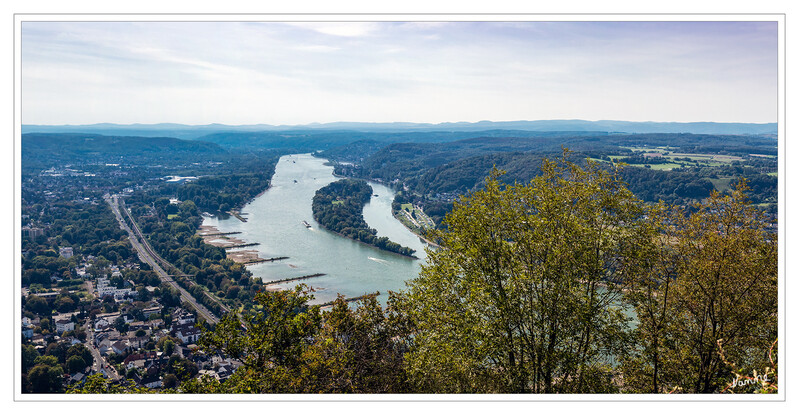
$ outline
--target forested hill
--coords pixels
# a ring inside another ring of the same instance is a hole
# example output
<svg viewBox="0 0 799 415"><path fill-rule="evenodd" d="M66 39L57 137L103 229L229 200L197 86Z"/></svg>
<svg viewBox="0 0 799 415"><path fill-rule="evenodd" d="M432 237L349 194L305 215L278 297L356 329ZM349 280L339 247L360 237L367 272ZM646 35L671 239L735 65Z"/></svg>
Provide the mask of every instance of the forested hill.
<svg viewBox="0 0 799 415"><path fill-rule="evenodd" d="M776 158L778 141L772 137L692 134L609 134L605 135L578 135L555 137L482 137L443 143L400 143L387 145L377 151L371 143L357 143L323 152L321 156L340 161L350 161L356 163L336 165L336 173L346 176L374 179L400 184L421 198L416 201L425 205L425 212L438 220L447 209L446 203L461 195L480 189L493 166L508 172L500 179L506 183L527 182L538 174L541 159L559 155L564 147L574 151L574 160L590 158L604 162L609 167L612 160L623 161L631 166L622 170L623 178L637 196L648 202L663 200L669 203L684 204L707 197L712 190L726 191L739 178L747 178L752 189L749 195L753 203L775 205L777 196ZM667 153L667 157L657 156L659 152ZM721 161L710 158L720 155Z"/></svg>
<svg viewBox="0 0 799 415"><path fill-rule="evenodd" d="M226 150L213 143L183 140L169 137L130 137L83 134L30 133L22 135L21 144L22 163L26 168L47 167L54 164L72 163L110 162L116 159L135 160L145 158L152 161L160 160L174 162L187 158L195 158L199 155L205 155L226 153Z"/></svg>
<svg viewBox="0 0 799 415"><path fill-rule="evenodd" d="M628 154L632 151L626 147L647 146L669 146L677 152L709 152L721 154L746 156L753 153L772 155L777 155L777 143L775 139L761 136L735 136L676 134L636 134L634 135L599 135L547 137L482 137L445 143L400 143L388 145L364 158L355 171L349 173L357 176L377 178L389 181L395 179L418 175L437 167L463 159L494 153L507 152L534 152L544 154L558 154L564 146L574 151L582 151L590 155L614 154L623 155ZM357 154L358 148L348 147L350 151L338 149L320 153L323 156L331 157L339 154Z"/></svg>
<svg viewBox="0 0 799 415"><path fill-rule="evenodd" d="M568 136L602 135L607 134L602 132L581 132L501 130L469 131L422 131L400 132L365 132L353 130L325 131L308 130L306 131L290 131L230 132L211 134L198 138L201 140L215 143L227 148L236 149L242 148L253 149L282 149L300 152L320 151L348 145L358 142L370 141L376 144L387 145L393 143L444 143L473 138L496 137L546 137L550 138Z"/></svg>

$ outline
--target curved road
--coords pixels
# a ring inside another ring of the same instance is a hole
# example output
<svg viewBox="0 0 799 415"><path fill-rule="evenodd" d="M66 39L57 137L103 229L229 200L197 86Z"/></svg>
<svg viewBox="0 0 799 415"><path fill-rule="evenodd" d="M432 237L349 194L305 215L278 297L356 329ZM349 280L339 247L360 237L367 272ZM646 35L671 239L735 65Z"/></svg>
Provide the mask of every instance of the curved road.
<svg viewBox="0 0 799 415"><path fill-rule="evenodd" d="M119 200L118 195L104 195L104 198L110 206L120 225L120 227L128 233L131 244L137 251L140 257L144 262L148 263L157 274L161 280L179 291L181 300L191 305L197 312L199 316L211 324L217 324L220 320L213 313L197 301L192 295L173 280L170 276L159 264L160 262L171 268L166 261L159 257L152 249L149 245L135 222L131 218L131 222L135 229L135 233L127 224L124 220L120 211ZM124 207L126 215L130 217L129 213Z"/></svg>

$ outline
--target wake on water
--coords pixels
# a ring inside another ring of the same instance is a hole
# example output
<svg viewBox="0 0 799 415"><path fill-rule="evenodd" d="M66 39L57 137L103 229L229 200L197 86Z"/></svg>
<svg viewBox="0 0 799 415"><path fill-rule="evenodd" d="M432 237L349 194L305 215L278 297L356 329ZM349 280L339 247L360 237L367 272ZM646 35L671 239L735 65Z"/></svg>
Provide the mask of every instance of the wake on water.
<svg viewBox="0 0 799 415"><path fill-rule="evenodd" d="M368 259L384 264L388 264L389 262L389 261L377 258L372 257L368 257Z"/></svg>

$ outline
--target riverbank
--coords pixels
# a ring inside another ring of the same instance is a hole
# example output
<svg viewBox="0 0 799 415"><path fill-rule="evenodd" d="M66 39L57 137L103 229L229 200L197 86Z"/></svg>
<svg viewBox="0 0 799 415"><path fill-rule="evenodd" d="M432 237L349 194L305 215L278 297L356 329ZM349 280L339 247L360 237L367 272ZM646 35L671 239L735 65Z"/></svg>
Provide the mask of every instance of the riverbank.
<svg viewBox="0 0 799 415"><path fill-rule="evenodd" d="M392 216L399 222L410 232L417 236L421 240L425 242L427 244L436 248L440 248L442 247L438 244L431 241L420 234L413 229L409 227L392 211Z"/></svg>
<svg viewBox="0 0 799 415"><path fill-rule="evenodd" d="M382 252L384 252L406 258L409 258L418 260L419 258L414 255L407 255L397 252L381 248L375 245L364 242L347 236L343 234L327 228L320 224L320 227L329 232L341 237L357 243L366 246L377 249Z"/></svg>
<svg viewBox="0 0 799 415"><path fill-rule="evenodd" d="M227 249L239 245L243 245L247 244L245 240L230 236L230 233L221 233L217 227L208 225L201 225L196 234L202 237L204 242L210 245ZM260 257L257 250L242 250L238 251L232 251L226 252L226 257L237 263L246 265L252 263L258 263L267 261L268 260Z"/></svg>

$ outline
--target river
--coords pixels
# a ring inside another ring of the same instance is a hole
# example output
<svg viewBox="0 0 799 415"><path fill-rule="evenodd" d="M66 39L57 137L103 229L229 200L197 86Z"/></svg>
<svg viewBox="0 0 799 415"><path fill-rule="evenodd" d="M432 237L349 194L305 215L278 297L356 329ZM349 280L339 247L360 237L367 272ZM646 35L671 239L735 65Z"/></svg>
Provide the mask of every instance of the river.
<svg viewBox="0 0 799 415"><path fill-rule="evenodd" d="M270 189L242 208L241 212L248 222L242 222L234 217L223 218L204 218L203 225L215 226L222 232L242 232L236 237L250 243L255 242L260 244L246 249L257 249L261 258L289 256L286 260L249 265L248 269L257 277L266 282L286 278L321 273L326 275L301 281L315 289L313 304L334 300L339 293L348 298L379 291L381 303L386 299L388 290L398 291L405 288L405 281L417 276L425 259L424 244L391 215L391 203L396 192L382 184L371 182L373 197L364 208L364 220L378 231L378 236L386 236L393 241L416 250L417 259L408 258L353 241L323 229L313 218L311 206L313 196L318 189L338 179L333 174L333 167L325 164L326 160L307 154L296 154L281 157L277 164ZM297 281L279 285L285 289L294 286ZM310 223L312 228L304 227L303 221Z"/></svg>

